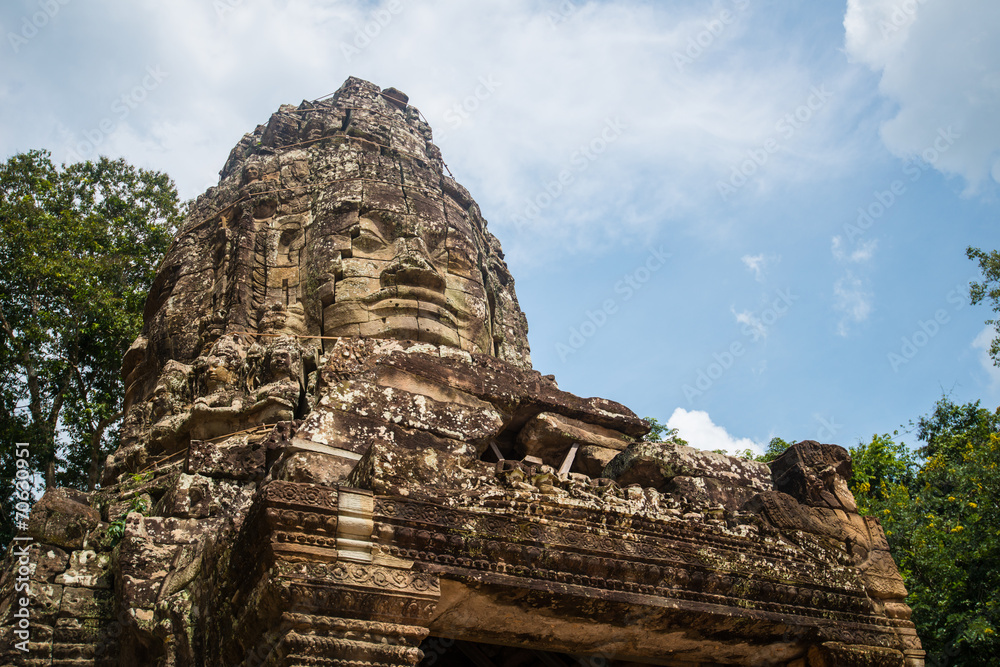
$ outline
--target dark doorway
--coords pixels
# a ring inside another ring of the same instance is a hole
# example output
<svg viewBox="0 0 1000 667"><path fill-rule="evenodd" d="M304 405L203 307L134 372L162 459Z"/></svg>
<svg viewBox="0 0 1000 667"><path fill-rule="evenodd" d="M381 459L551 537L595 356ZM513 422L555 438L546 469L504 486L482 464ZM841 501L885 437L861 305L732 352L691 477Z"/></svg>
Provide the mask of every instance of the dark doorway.
<svg viewBox="0 0 1000 667"><path fill-rule="evenodd" d="M643 664L632 662L615 660L612 656L601 655L585 656L576 656L533 649L477 643L437 637L428 637L420 646L425 656L417 667L648 667Z"/></svg>

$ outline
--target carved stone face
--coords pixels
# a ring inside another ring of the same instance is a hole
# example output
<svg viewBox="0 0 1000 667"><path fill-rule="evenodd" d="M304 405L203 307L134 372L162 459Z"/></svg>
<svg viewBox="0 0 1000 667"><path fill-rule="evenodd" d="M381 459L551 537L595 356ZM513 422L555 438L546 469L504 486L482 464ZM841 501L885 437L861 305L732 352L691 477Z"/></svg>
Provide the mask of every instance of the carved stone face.
<svg viewBox="0 0 1000 667"><path fill-rule="evenodd" d="M235 376L233 370L228 367L227 360L223 357L210 357L208 361L208 368L206 372L206 385L209 392L213 392L219 389L232 385L235 381Z"/></svg>
<svg viewBox="0 0 1000 667"><path fill-rule="evenodd" d="M174 398L172 393L165 383L159 383L154 390L153 396L150 402L150 416L154 422L164 416L172 413L174 408Z"/></svg>
<svg viewBox="0 0 1000 667"><path fill-rule="evenodd" d="M299 358L293 347L281 345L274 348L270 355L268 365L268 379L273 382L289 378L294 377L298 365Z"/></svg>
<svg viewBox="0 0 1000 667"><path fill-rule="evenodd" d="M224 337L216 341L207 360L207 367L205 371L205 385L209 393L230 388L236 384L238 377L238 371L242 362L242 358L237 343L229 337Z"/></svg>
<svg viewBox="0 0 1000 667"><path fill-rule="evenodd" d="M478 254L472 240L441 223L433 223L410 216L394 216L375 212L358 217L349 230L350 250L342 252L332 305L324 311L324 334L330 336L353 336L407 339L487 352L492 348L487 324L488 314L482 275L478 267Z"/></svg>

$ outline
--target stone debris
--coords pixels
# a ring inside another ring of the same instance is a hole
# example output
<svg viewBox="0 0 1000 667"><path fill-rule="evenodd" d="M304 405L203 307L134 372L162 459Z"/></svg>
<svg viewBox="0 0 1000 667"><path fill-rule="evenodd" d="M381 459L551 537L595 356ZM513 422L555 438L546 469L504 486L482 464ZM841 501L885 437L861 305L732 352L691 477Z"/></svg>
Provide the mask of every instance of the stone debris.
<svg viewBox="0 0 1000 667"><path fill-rule="evenodd" d="M352 78L330 99L283 106L234 147L215 186L195 201L149 292L143 331L122 360L127 391L120 449L108 458L100 491L48 490L31 514L31 646L27 655L12 648L17 559L9 553L0 584L0 662L12 665L156 665L379 666L429 664L568 664L569 656L591 656L610 665L922 666L923 659L902 583L877 519L860 516L847 486L851 471L847 451L834 445L800 442L770 466L677 445L642 441L650 426L613 400L574 397L531 368L527 328L501 248L468 191L448 176L430 129L404 93Z"/></svg>

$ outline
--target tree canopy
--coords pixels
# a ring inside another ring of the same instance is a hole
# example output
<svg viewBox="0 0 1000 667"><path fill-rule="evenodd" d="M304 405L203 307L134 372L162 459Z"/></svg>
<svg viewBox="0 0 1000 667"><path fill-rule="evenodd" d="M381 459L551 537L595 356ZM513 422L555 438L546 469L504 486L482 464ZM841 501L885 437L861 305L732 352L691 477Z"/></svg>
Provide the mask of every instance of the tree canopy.
<svg viewBox="0 0 1000 667"><path fill-rule="evenodd" d="M136 168L121 160L100 159L57 168L46 151L31 151L13 156L0 166L0 339L0 426L3 436L0 464L3 479L12 479L14 442L28 442L33 469L42 472L46 486L60 485L93 489L101 461L113 444L115 423L119 420L123 389L119 373L121 358L141 328L145 295L181 217L175 185L165 174ZM0 496L7 502L10 489L0 489ZM13 513L4 511L4 521Z"/></svg>
<svg viewBox="0 0 1000 667"><path fill-rule="evenodd" d="M979 402L957 405L942 397L931 413L916 422L916 436L923 444L913 456L906 445L894 439L896 435L878 435L852 449L854 476L851 484L861 512L880 518L892 552L907 587L914 620L928 656L928 664L947 664L957 667L993 664L1000 653L1000 487L1000 414L980 407Z"/></svg>
<svg viewBox="0 0 1000 667"><path fill-rule="evenodd" d="M669 427L664 423L659 422L655 417L645 417L644 419L650 424L651 428L650 432L641 439L646 442L674 442L681 445L688 445L687 441L679 437L678 429Z"/></svg>

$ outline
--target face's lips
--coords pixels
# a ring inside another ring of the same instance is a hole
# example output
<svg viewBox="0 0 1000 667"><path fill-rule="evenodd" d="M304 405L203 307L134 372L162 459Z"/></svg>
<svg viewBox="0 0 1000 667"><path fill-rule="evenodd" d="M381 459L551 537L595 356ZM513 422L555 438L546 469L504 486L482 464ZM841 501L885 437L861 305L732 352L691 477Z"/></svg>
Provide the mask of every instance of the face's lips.
<svg viewBox="0 0 1000 667"><path fill-rule="evenodd" d="M382 318L404 316L411 316L435 320L450 328L457 329L458 325L455 316L445 307L432 303L408 298L406 299L391 297L369 305L369 311L372 316Z"/></svg>
<svg viewBox="0 0 1000 667"><path fill-rule="evenodd" d="M373 314L378 316L414 314L438 319L447 326L456 327L459 314L454 306L448 303L443 292L426 288L406 285L399 285L384 288L361 299Z"/></svg>

